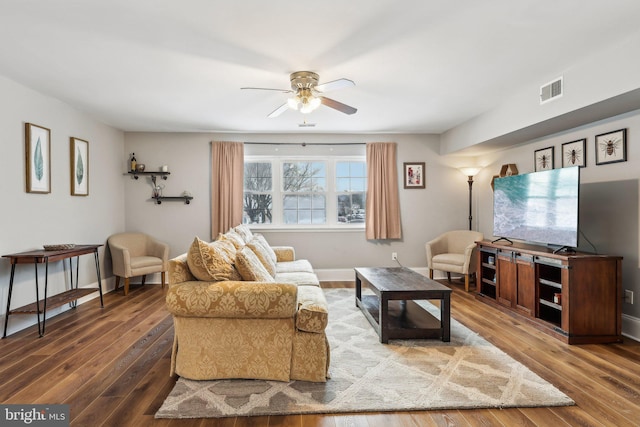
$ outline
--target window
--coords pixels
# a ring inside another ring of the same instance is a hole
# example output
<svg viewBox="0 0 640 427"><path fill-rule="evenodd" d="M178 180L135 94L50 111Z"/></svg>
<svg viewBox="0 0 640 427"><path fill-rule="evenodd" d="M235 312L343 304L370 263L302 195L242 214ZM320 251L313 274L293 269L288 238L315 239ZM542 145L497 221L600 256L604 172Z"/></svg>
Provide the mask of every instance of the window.
<svg viewBox="0 0 640 427"><path fill-rule="evenodd" d="M306 226L322 228L331 227L345 227L351 224L358 228L363 228L365 217L366 174L366 163L363 157L338 157L326 159L305 158L301 159L256 157L245 157L244 196L244 206L243 221L248 224L270 224L275 226L296 227Z"/></svg>
<svg viewBox="0 0 640 427"><path fill-rule="evenodd" d="M244 168L243 223L260 224L272 222L273 184L272 164L269 162L245 162Z"/></svg>

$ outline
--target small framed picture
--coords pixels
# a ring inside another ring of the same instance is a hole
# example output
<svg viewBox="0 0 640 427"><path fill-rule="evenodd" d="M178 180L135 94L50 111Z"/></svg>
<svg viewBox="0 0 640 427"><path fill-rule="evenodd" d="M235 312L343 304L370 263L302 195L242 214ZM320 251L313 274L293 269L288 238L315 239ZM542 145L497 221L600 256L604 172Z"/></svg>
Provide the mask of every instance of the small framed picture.
<svg viewBox="0 0 640 427"><path fill-rule="evenodd" d="M562 167L569 167L573 166L586 167L586 153L585 149L586 145L586 139L582 139L574 141L565 143L562 144Z"/></svg>
<svg viewBox="0 0 640 427"><path fill-rule="evenodd" d="M46 128L30 123L25 123L25 149L26 171L26 193L40 193L45 194L51 192L51 172L50 167L51 163L50 156L50 129Z"/></svg>
<svg viewBox="0 0 640 427"><path fill-rule="evenodd" d="M554 169L554 147L547 147L547 148L536 150L534 153L534 158L535 172L540 171Z"/></svg>
<svg viewBox="0 0 640 427"><path fill-rule="evenodd" d="M418 163L412 162L404 162L404 189L424 189L425 187L424 174L425 176L425 162Z"/></svg>
<svg viewBox="0 0 640 427"><path fill-rule="evenodd" d="M89 192L88 180L89 178L89 152L88 141L73 137L70 137L70 171L71 193L72 196L88 196Z"/></svg>
<svg viewBox="0 0 640 427"><path fill-rule="evenodd" d="M623 162L627 160L626 143L626 128L611 132L600 134L595 137L596 161L596 165L606 164L610 163Z"/></svg>

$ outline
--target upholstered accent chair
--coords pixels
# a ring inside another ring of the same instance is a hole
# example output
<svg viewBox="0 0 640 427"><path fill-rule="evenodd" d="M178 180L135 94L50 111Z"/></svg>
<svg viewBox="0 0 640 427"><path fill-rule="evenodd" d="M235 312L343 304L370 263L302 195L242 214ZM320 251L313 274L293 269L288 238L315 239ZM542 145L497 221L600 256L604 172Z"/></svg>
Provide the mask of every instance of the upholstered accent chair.
<svg viewBox="0 0 640 427"><path fill-rule="evenodd" d="M427 264L429 271L429 277L433 280L433 270L446 271L449 282L451 281L451 273L457 273L464 276L465 284L465 291L469 291L470 276L474 275L476 271L476 257L473 256L476 246L475 242L483 239L483 233L467 230L455 230L444 233L425 244Z"/></svg>
<svg viewBox="0 0 640 427"><path fill-rule="evenodd" d="M142 284L144 285L147 274L160 272L162 285L164 288L165 280L165 274L168 269L169 246L165 243L161 242L146 234L137 232L122 233L116 234L109 237L108 244L111 253L113 272L116 277L115 291L119 288L120 278L124 278L124 295L128 295L130 284L130 278L135 277L142 276Z"/></svg>

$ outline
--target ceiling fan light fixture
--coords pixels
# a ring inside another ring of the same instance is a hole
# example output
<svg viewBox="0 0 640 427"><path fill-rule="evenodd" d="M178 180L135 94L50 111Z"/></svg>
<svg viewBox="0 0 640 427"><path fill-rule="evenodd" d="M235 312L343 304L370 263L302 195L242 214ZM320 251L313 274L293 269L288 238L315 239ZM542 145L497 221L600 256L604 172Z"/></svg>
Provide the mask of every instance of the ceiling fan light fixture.
<svg viewBox="0 0 640 427"><path fill-rule="evenodd" d="M287 103L290 109L294 110L298 110L298 105L300 102L300 98L299 100L298 96L294 96L296 97L289 98L287 99Z"/></svg>

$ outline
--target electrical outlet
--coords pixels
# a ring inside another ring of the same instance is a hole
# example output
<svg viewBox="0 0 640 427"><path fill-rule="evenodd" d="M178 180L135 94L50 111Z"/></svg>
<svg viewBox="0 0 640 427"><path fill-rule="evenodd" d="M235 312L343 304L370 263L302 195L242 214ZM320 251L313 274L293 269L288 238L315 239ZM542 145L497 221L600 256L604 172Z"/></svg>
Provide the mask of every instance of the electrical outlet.
<svg viewBox="0 0 640 427"><path fill-rule="evenodd" d="M395 261L398 259L397 254L396 252L392 252L391 257L392 260Z"/></svg>
<svg viewBox="0 0 640 427"><path fill-rule="evenodd" d="M634 304L634 292L630 290L624 290L624 301L632 305Z"/></svg>

